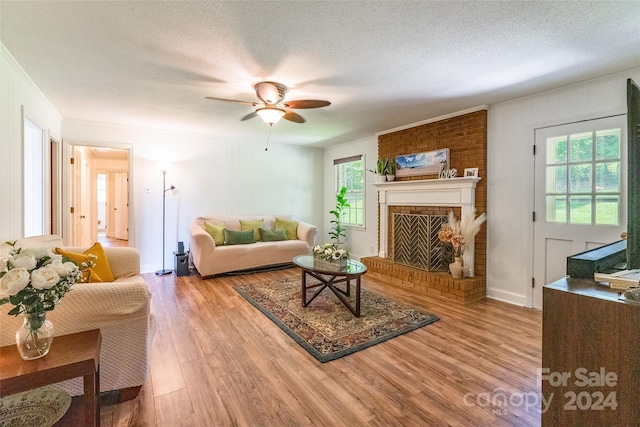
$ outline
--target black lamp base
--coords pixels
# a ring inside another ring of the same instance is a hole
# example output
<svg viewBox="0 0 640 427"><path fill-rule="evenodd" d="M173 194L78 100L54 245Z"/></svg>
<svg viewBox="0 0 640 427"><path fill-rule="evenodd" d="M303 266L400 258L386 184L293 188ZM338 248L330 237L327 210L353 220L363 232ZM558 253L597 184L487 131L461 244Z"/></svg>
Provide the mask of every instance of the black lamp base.
<svg viewBox="0 0 640 427"><path fill-rule="evenodd" d="M159 275L165 275L173 273L173 270L169 269L165 269L163 270L159 270L155 272L155 275L161 276Z"/></svg>

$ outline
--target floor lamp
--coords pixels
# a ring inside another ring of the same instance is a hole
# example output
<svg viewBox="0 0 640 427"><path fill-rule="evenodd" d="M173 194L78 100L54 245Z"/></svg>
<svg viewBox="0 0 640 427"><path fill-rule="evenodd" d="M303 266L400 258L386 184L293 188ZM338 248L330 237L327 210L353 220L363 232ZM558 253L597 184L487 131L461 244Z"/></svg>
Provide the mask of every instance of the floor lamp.
<svg viewBox="0 0 640 427"><path fill-rule="evenodd" d="M155 272L156 275L164 275L172 273L173 270L169 269L165 269L165 242L166 214L165 216L166 208L166 192L176 188L171 184L170 188L166 188L166 176L167 168L163 166L162 170L163 176L163 200L162 221L163 225L162 234L162 269Z"/></svg>

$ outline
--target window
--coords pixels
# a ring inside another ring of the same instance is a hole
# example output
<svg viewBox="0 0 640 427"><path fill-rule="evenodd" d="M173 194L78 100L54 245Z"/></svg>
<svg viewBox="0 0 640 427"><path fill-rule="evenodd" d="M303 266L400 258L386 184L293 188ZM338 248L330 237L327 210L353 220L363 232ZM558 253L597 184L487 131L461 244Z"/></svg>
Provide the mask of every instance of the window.
<svg viewBox="0 0 640 427"><path fill-rule="evenodd" d="M25 117L24 120L24 144L23 148L24 164L23 172L24 198L24 236L26 237L45 234L45 141L45 136L44 131L31 121Z"/></svg>
<svg viewBox="0 0 640 427"><path fill-rule="evenodd" d="M336 171L336 194L343 186L347 188L346 198L350 206L347 210L343 220L343 224L349 226L364 226L364 190L365 186L364 181L364 162L362 154L345 158L333 160Z"/></svg>
<svg viewBox="0 0 640 427"><path fill-rule="evenodd" d="M559 223L603 225L620 225L621 185L621 128L611 128L550 137L546 139L546 180L545 189L547 221Z"/></svg>

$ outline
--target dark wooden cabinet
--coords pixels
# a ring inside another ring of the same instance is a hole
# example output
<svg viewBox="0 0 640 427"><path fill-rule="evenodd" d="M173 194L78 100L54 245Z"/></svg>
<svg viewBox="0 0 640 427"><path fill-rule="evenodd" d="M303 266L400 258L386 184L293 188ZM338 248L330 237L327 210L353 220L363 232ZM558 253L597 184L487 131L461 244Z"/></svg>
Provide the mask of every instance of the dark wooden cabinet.
<svg viewBox="0 0 640 427"><path fill-rule="evenodd" d="M640 304L618 300L618 292L589 279L565 278L548 285L543 290L543 335L541 380L542 384L542 426L617 426L640 425Z"/></svg>

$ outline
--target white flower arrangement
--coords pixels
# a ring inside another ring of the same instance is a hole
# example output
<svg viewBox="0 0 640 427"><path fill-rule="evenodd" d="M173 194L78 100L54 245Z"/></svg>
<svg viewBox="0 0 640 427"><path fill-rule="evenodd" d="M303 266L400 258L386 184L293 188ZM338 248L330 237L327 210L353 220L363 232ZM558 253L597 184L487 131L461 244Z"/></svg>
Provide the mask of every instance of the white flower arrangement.
<svg viewBox="0 0 640 427"><path fill-rule="evenodd" d="M84 270L95 265L91 257L89 263L83 263L79 266L58 254L53 254L49 248L15 248L15 242L7 242L12 248L9 259L0 261L0 305L11 303L15 307L7 313L11 315L40 313L53 310L60 299L70 290L71 286L81 280Z"/></svg>
<svg viewBox="0 0 640 427"><path fill-rule="evenodd" d="M312 250L313 254L323 259L330 261L335 261L343 259L349 258L349 252L342 248L340 248L338 244L334 243L326 243L323 245L316 245Z"/></svg>

